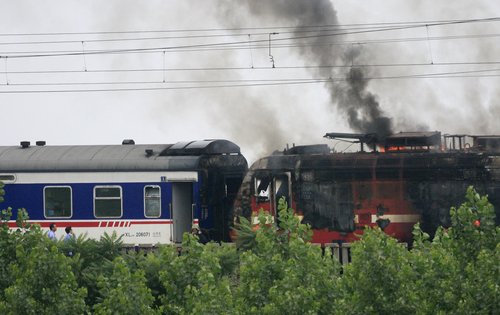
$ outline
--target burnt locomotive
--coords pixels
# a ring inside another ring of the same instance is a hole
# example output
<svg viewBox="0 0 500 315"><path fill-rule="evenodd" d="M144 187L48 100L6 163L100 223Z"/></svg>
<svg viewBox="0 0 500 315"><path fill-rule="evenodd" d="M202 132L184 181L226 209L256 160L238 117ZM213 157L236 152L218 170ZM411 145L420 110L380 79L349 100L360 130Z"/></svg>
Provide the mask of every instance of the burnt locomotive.
<svg viewBox="0 0 500 315"><path fill-rule="evenodd" d="M423 230L432 234L439 225L450 226L449 208L462 204L467 187L473 185L479 193L486 194L495 207L498 223L500 204L500 136L441 135L441 132L407 132L392 135L380 140L371 134L328 133L324 136L331 139L349 139L361 145L361 151L354 153L332 153L327 145L295 146L258 160L249 169L244 179L235 202L234 217L243 216L251 219L262 209L276 217L278 200L283 196L302 219L303 223L310 224L313 230L313 243L351 242L358 238L366 226L379 226L387 233L404 242L411 242L413 224L420 221ZM367 146L371 148L369 152L364 151Z"/></svg>

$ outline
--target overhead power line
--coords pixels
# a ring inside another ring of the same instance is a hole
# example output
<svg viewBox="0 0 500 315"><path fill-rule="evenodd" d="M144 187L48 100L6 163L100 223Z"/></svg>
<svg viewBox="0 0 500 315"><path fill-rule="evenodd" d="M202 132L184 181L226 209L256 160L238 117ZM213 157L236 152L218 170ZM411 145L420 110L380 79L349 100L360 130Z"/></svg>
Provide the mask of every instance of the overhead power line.
<svg viewBox="0 0 500 315"><path fill-rule="evenodd" d="M138 91L149 91L172 90L182 90L205 89L224 88L247 87L270 86L295 85L325 83L332 83L342 81L346 81L346 79L324 79L326 80L309 81L301 82L303 81L267 83L243 84L216 85L196 86L170 87L151 87L129 88L103 89L84 89L50 90L28 90L6 91L0 91L0 94L28 94L51 93L80 93L85 92L89 93L98 92L115 92ZM425 79L456 78L467 78L490 77L499 78L500 74L496 75L471 75L449 76L437 76L422 77L424 76L416 77L412 76L384 77L378 77L366 78L369 80L381 80L404 79Z"/></svg>
<svg viewBox="0 0 500 315"><path fill-rule="evenodd" d="M319 33L338 31L339 27L322 27L315 29L307 29L303 30L297 29L293 31L273 30L266 32L246 33L212 34L166 36L144 37L107 38L103 39L80 38L78 39L52 40L25 41L21 42L20 41L14 42L0 42L0 45L27 45L50 44L59 44L80 43L82 40L88 43L107 42L116 42L139 41L164 40L179 39L207 38L226 37L246 37L249 35L254 37L259 36L267 36L271 32L278 32L283 35L284 34ZM349 28L341 28L342 31L361 30L368 30L375 29L372 27L351 27Z"/></svg>
<svg viewBox="0 0 500 315"><path fill-rule="evenodd" d="M314 42L296 43L290 44L284 43L278 43L274 44L273 48L276 49L300 47L321 47L342 46L356 44L360 45L389 43L402 42L431 41L470 39L479 39L500 37L500 33L496 33L494 34L481 34L459 35L438 36L428 37L405 37L381 39L365 39L342 41L328 42L320 43ZM204 51L227 50L241 50L264 49L268 49L268 44L248 45L247 41L247 45L233 45L226 47L211 47L197 48L171 49L167 51L173 53L182 52ZM0 52L0 55L9 56L9 57L21 54L57 54L76 53L87 54L95 52L100 52L103 50L86 50L84 53L79 50L45 50L41 51L8 51ZM134 52L137 53L156 53L161 52L158 50L146 50L148 51ZM122 53L130 53L128 52L117 52L117 54Z"/></svg>
<svg viewBox="0 0 500 315"><path fill-rule="evenodd" d="M144 68L122 69L89 69L85 70L81 69L75 70L66 70L62 69L56 70L39 70L17 71L10 70L8 71L0 71L0 74L42 74L87 73L111 73L144 72L171 72L222 71L242 71L246 70L251 71L255 70L262 71L270 71L298 69L346 68L352 68L353 66L359 68L372 68L395 67L426 67L449 66L478 65L491 65L500 64L500 61L472 61L470 62L434 62L433 64L427 63L400 63L368 64L357 64L353 65L349 64L325 65L309 65L287 66L276 66L275 68L265 67L210 67L188 68Z"/></svg>
<svg viewBox="0 0 500 315"><path fill-rule="evenodd" d="M109 89L110 88L80 89L46 90L0 90L0 94L13 94L54 93L99 92L145 91L170 90L186 90L197 89L220 88L243 87L268 86L290 85L320 83L330 83L348 81L346 77L338 78L312 78L306 79L302 78L292 79L286 79L240 80L220 80L172 81L167 83L174 84L187 84L202 83L208 85L167 86L162 82L118 82L94 83L94 85L105 84L120 84L124 85L131 84L160 84L164 86L129 87ZM500 77L500 73L494 74L480 74L483 72L495 72L500 71L500 67L495 69L473 70L467 71L445 72L403 75L391 76L376 76L363 78L368 80L419 79L459 78L497 77ZM69 85L66 83L47 83L43 84L18 84L23 86L36 85ZM9 84L8 87L14 86L17 84ZM88 85L93 83L84 83Z"/></svg>
<svg viewBox="0 0 500 315"><path fill-rule="evenodd" d="M19 58L29 58L52 57L68 56L89 55L104 54L127 53L131 53L149 51L164 51L178 49L180 49L214 47L228 47L236 45L247 45L250 43L265 43L269 41L266 38L261 40L249 40L229 42L222 42L184 45L156 47L142 48L120 49L99 50L80 52L52 53L8 55L0 55L0 57ZM282 38L274 37L272 42L281 42L291 40L295 40L313 38L317 38L366 33L381 32L415 28L437 26L461 24L470 23L492 21L499 21L500 17L493 18L468 20L461 20L449 22L444 22L428 24L423 24L388 27L383 27L366 30L354 31L341 31L332 33L311 35L287 37Z"/></svg>
<svg viewBox="0 0 500 315"><path fill-rule="evenodd" d="M9 45L28 45L51 44L60 44L79 43L82 41L88 43L117 42L140 41L165 40L180 39L208 38L225 37L245 37L249 35L256 37L257 36L267 36L271 32L278 32L282 35L285 34L318 33L322 33L342 30L343 32L356 30L360 31L363 30L367 31L369 30L380 29L380 25L376 28L372 27L351 27L347 28L331 27L326 27L310 28L306 28L302 30L299 28L292 31L285 31L277 29L271 29L267 32L241 33L217 34L184 35L169 36L139 37L109 38L102 38L98 39L86 38L55 40L19 41L9 42L0 42L0 45L4 46ZM415 24L397 24L401 27L406 26L414 26Z"/></svg>
<svg viewBox="0 0 500 315"><path fill-rule="evenodd" d="M464 20L462 19L435 20L411 21L380 22L364 23L339 24L311 25L300 26L294 25L283 26L276 25L272 26L258 27L223 28L184 29L156 30L138 30L116 31L73 32L43 32L9 33L0 33L0 37L19 36L57 36L66 35L70 36L77 35L97 35L120 34L143 34L166 33L206 32L223 31L238 31L245 32L244 35L248 34L248 31L263 30L299 30L325 28L365 27L366 28L385 26L420 25L468 21L489 22L496 21L498 17L491 17L489 18L480 18Z"/></svg>

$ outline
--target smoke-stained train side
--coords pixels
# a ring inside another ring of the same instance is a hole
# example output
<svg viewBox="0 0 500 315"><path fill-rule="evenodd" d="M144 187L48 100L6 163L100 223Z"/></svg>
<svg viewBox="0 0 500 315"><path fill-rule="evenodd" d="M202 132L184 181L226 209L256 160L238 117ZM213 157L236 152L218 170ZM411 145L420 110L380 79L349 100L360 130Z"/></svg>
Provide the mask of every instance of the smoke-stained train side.
<svg viewBox="0 0 500 315"><path fill-rule="evenodd" d="M23 208L28 210L31 222L39 224L45 229L53 222L60 228L56 233L59 238L63 236L65 226L72 226L76 234L86 233L90 238L99 238L105 231L109 234L115 231L122 236L125 244L180 243L184 232L190 231L192 224L196 223L207 232L212 240L229 241L232 207L233 201L247 168L247 163L236 144L226 140L208 140L187 142L165 145L137 145L130 139L119 145L61 146L46 146L44 142L37 142L37 146L30 146L29 142L22 142L20 146L0 147L0 179L5 185L4 207ZM14 220L9 225L15 227Z"/></svg>
<svg viewBox="0 0 500 315"><path fill-rule="evenodd" d="M439 225L447 227L450 223L449 209L462 203L468 186L473 185L478 192L488 194L490 202L495 206L498 225L500 201L500 136L476 136L471 138L461 135L444 137L443 146L440 132L402 133L393 135L378 143L368 134L326 134L330 139L355 138L355 142L380 148L375 152L331 153L327 145L298 146L258 160L249 168L235 202L235 221L239 215L253 220L261 208L276 217L278 199L284 197L302 218L302 222L310 224L313 230L313 243L351 242L356 240L366 226L379 226L402 242L411 242L413 224L420 222L424 230L432 234ZM465 143L466 139L473 140L473 144Z"/></svg>

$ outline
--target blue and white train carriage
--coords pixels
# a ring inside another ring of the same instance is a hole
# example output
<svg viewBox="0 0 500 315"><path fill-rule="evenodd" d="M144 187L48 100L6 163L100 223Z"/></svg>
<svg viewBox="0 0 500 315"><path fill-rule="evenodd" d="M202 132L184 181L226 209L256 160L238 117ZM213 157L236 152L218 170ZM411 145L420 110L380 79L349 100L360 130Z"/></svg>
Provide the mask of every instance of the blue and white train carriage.
<svg viewBox="0 0 500 315"><path fill-rule="evenodd" d="M192 223L198 223L214 241L228 241L232 216L232 204L247 168L247 162L237 145L227 140L206 140L163 145L136 145L133 140L125 140L121 145L46 146L44 141L38 141L34 147L28 142L21 142L21 146L0 146L0 179L5 185L5 200L1 207L26 208L30 216L30 221L39 224L46 230L52 222L60 228L56 233L58 237L64 236L64 226L72 226L76 234L87 233L90 238L99 238L104 232L111 233L115 231L122 236L125 244L181 243L183 233L190 231Z"/></svg>

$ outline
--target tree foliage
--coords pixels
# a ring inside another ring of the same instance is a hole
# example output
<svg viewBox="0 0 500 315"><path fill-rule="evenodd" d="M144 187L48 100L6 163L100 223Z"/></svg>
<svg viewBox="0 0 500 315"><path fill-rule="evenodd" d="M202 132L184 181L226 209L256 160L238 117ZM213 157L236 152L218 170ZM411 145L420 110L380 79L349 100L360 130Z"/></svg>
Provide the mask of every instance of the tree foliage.
<svg viewBox="0 0 500 315"><path fill-rule="evenodd" d="M346 267L341 282L341 290L343 297L336 302L338 310L345 314L358 314L365 313L388 314L400 313L413 314L496 314L500 308L500 287L499 242L500 230L495 224L493 208L485 196L479 196L471 186L467 191L466 200L460 207L451 209L452 227L447 229L439 228L432 241L427 234L422 232L418 223L414 229L414 248L410 251L405 250L402 246L376 228L366 231L362 239L353 245L352 254L352 263Z"/></svg>
<svg viewBox="0 0 500 315"><path fill-rule="evenodd" d="M25 210L18 210L17 229L9 229L8 224L13 210L7 209L0 212L0 314L83 314L87 312L98 314L368 314L496 314L500 308L500 230L495 224L493 208L485 196L480 196L470 187L463 205L451 209L452 226L447 229L439 228L432 240L417 224L414 228L413 248L409 249L377 228L366 229L360 241L353 243L351 250L351 263L343 266L328 253L324 254L319 246L310 243L311 229L296 217L283 199L279 202L279 215L277 219L261 211L256 227L243 217L236 227L237 241L233 245L200 244L196 236L186 233L181 247L161 245L157 251L124 253L121 248L121 238L117 235L105 235L99 240L88 239L84 234L68 242L50 241L38 226L27 224L28 215Z"/></svg>
<svg viewBox="0 0 500 315"><path fill-rule="evenodd" d="M108 276L101 274L98 279L99 292L102 297L100 301L94 307L95 314L121 314L125 315L144 314L156 314L157 312L152 307L154 299L151 294L151 290L146 286L146 279L142 270L131 272L123 257L117 257L113 262L113 272Z"/></svg>
<svg viewBox="0 0 500 315"><path fill-rule="evenodd" d="M16 223L19 228L14 231L8 230L7 222L12 211L8 210L2 213L2 236L1 240L2 250L2 261L7 266L2 274L3 297L2 310L4 314L61 314L72 313L81 314L85 312L86 306L84 298L87 290L78 286L69 261L59 250L56 244L45 237L38 226L27 224L28 215L24 209L19 209ZM6 254L10 255L7 260Z"/></svg>
<svg viewBox="0 0 500 315"><path fill-rule="evenodd" d="M237 303L237 313L244 314L308 314L328 313L328 306L335 296L334 289L339 273L338 263L328 256L322 256L321 248L308 242L312 234L309 226L301 224L299 218L293 215L293 210L287 207L285 200L281 199L278 206L279 214L278 224L273 224L270 216L261 212L259 216L259 225L255 232L255 240L254 245L240 255L239 284L235 291L235 296ZM243 231L248 231L249 222L242 219Z"/></svg>

